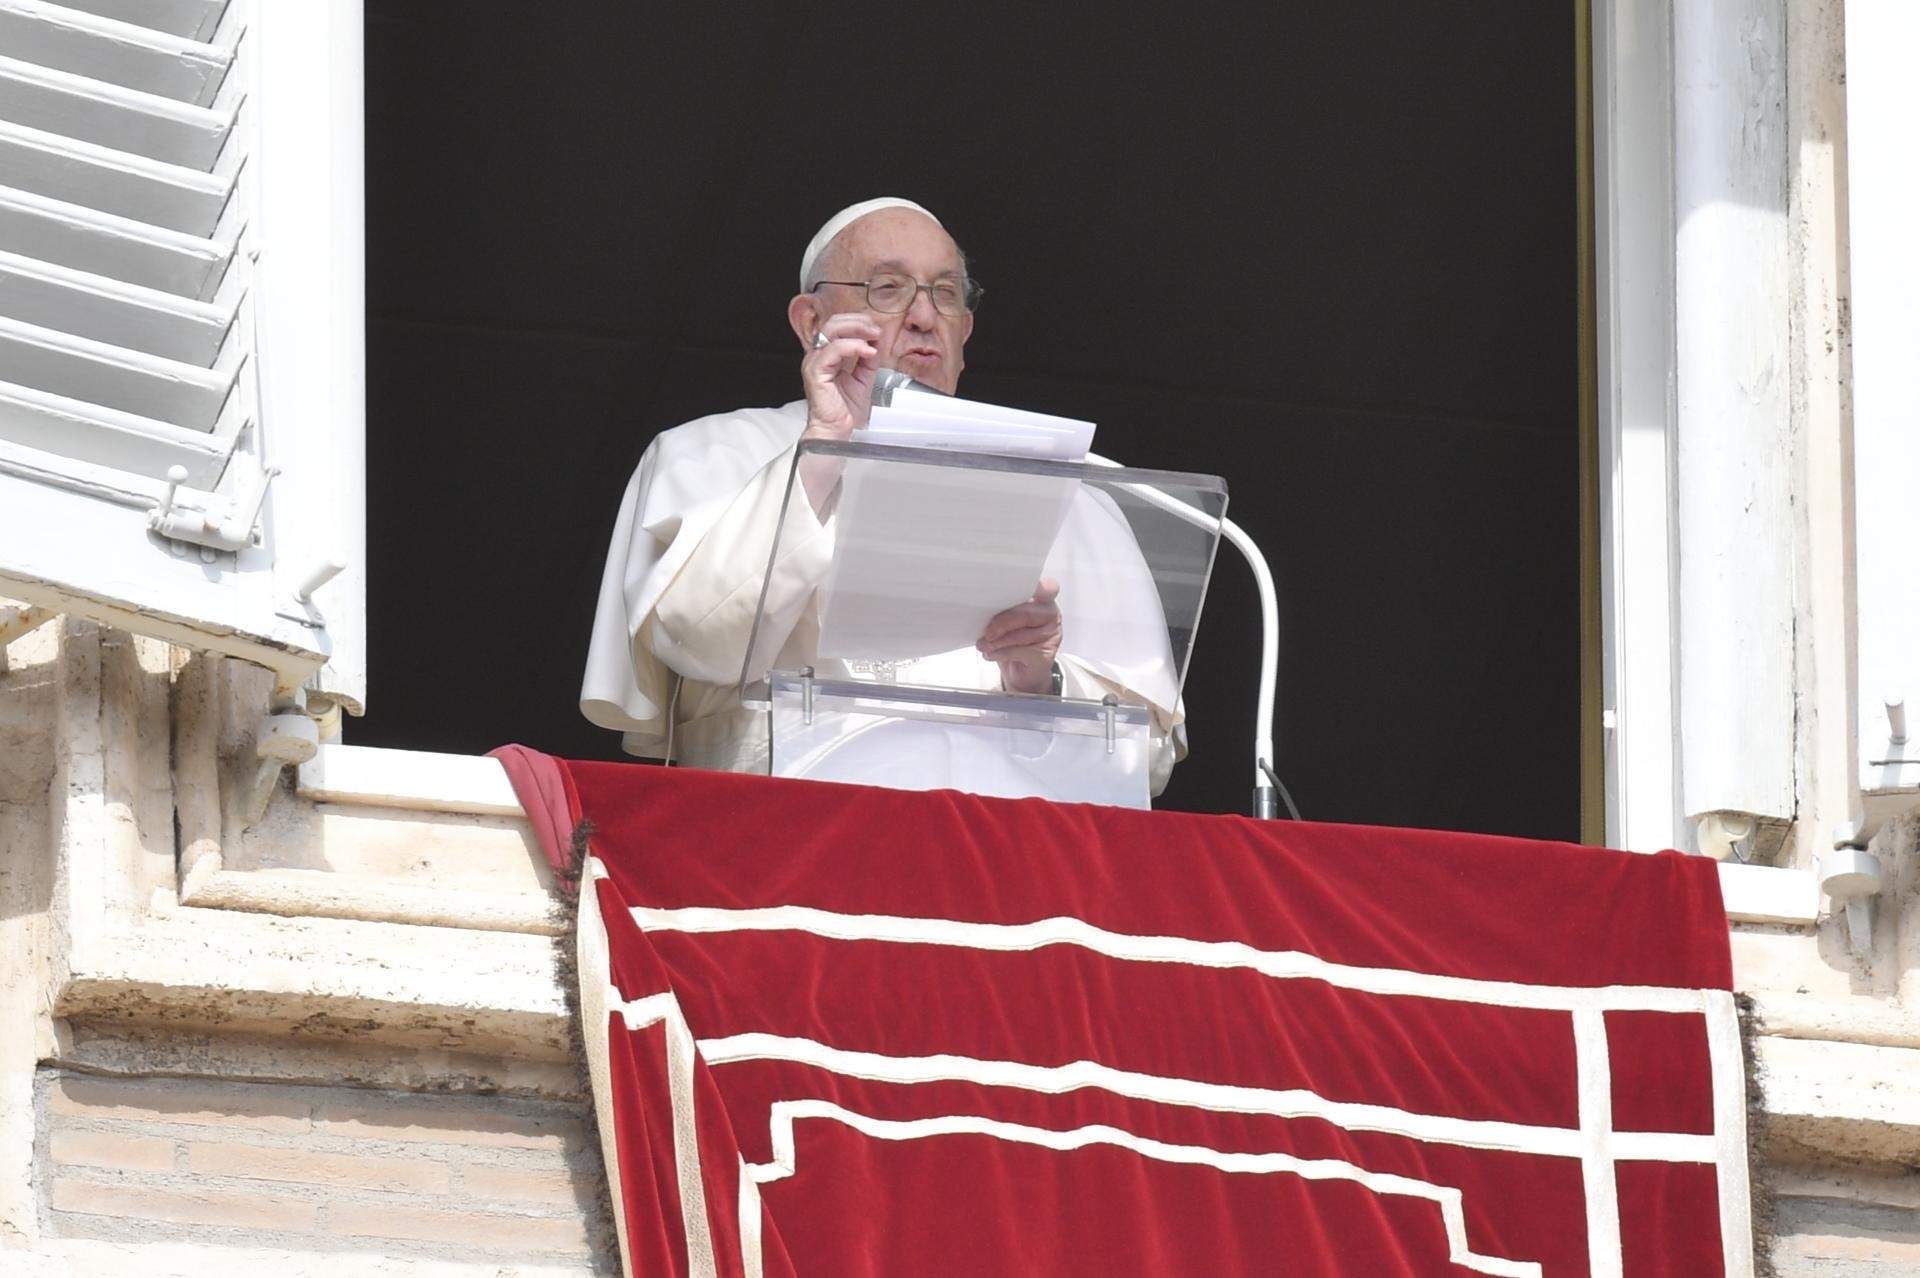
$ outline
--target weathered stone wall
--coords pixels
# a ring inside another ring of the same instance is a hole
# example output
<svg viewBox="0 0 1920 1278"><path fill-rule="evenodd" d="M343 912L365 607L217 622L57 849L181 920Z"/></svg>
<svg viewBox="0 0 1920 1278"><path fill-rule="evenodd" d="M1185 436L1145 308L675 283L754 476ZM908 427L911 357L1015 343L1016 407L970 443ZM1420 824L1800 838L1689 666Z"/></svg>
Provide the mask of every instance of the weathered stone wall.
<svg viewBox="0 0 1920 1278"><path fill-rule="evenodd" d="M561 985L568 913L509 794L474 806L313 800L282 776L266 819L250 826L237 814L256 769L250 746L269 688L250 668L62 618L12 643L0 668L0 1276L325 1278L377 1274L550 1278L616 1272L616 1246Z"/></svg>
<svg viewBox="0 0 1920 1278"><path fill-rule="evenodd" d="M53 885L52 830L55 727L60 700L56 683L57 638L50 625L0 649L0 1273L8 1249L32 1246L33 1183L30 1152L34 1141L32 1090L35 1065L45 1047L46 1020L43 1008L49 958L49 920Z"/></svg>
<svg viewBox="0 0 1920 1278"><path fill-rule="evenodd" d="M580 1104L213 1079L117 1078L42 1069L39 1080L36 1167L43 1237L143 1245L171 1242L226 1248L268 1248L334 1254L341 1272L351 1273L366 1255L478 1263L540 1262L579 1275L617 1272L597 1148Z"/></svg>
<svg viewBox="0 0 1920 1278"><path fill-rule="evenodd" d="M1920 1173L1909 1171L1878 1172L1862 1168L1847 1169L1792 1163L1778 1163L1773 1169L1776 1232L1774 1256L1780 1278L1907 1278L1920 1273Z"/></svg>

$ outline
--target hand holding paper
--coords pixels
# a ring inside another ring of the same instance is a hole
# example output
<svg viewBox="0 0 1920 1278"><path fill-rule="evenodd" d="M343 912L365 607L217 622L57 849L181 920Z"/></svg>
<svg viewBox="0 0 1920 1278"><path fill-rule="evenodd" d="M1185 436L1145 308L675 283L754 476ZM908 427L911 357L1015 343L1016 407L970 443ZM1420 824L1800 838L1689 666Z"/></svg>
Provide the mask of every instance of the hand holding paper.
<svg viewBox="0 0 1920 1278"><path fill-rule="evenodd" d="M1003 686L1010 691L1041 694L1051 689L1053 665L1063 638L1062 612L1056 601L1060 587L1054 580L1042 578L1031 600L1003 611L991 619L976 646L984 657L1000 665Z"/></svg>

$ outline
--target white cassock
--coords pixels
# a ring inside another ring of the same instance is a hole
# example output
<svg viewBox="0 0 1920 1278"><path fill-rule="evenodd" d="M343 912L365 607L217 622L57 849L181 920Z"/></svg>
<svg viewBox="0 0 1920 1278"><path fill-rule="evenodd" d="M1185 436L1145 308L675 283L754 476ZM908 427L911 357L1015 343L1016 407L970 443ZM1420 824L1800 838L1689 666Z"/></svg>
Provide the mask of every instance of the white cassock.
<svg viewBox="0 0 1920 1278"><path fill-rule="evenodd" d="M821 678L875 679L866 666L819 659L815 592L832 561L833 519L822 522L804 499L783 507L795 448L805 424L805 402L744 410L702 418L664 432L649 445L627 487L609 548L581 693L581 712L596 725L622 733L627 753L713 769L767 773L770 751L767 712L742 706L739 685L776 531L781 552L766 593L767 625L787 636L773 665L787 670L812 665ZM1097 701L1110 693L1152 712L1147 763L1152 793L1159 794L1185 746L1177 673L1158 593L1124 516L1107 496L1082 487L1073 502L1044 574L1061 582L1063 695ZM1001 687L999 669L971 648L914 661L902 681L984 691ZM1099 623L1076 626L1075 600L1099 616Z"/></svg>

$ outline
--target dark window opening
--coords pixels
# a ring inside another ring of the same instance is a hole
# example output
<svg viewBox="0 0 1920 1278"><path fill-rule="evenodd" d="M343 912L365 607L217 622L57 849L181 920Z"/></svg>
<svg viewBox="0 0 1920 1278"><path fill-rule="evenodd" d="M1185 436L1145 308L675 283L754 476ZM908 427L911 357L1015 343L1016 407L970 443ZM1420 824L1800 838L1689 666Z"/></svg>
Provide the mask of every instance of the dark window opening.
<svg viewBox="0 0 1920 1278"><path fill-rule="evenodd" d="M370 0L367 6L370 715L348 726L349 743L475 753L511 739L574 757L619 757L617 739L580 719L575 702L607 537L627 475L654 432L705 413L796 398L798 350L783 318L801 248L828 212L871 194L905 194L941 214L991 290L969 350L963 395L1096 419L1099 450L1138 465L1223 473L1232 485L1232 513L1266 548L1282 592L1279 771L1309 818L1577 838L1579 735L1574 9L1515 5L1495 15L1382 1L1090 23L1077 9L889 8L861 41L847 15L772 4L673 11L611 5L531 23L519 7ZM1258 611L1244 570L1223 550L1186 691L1193 746L1162 806L1241 812L1248 788Z"/></svg>

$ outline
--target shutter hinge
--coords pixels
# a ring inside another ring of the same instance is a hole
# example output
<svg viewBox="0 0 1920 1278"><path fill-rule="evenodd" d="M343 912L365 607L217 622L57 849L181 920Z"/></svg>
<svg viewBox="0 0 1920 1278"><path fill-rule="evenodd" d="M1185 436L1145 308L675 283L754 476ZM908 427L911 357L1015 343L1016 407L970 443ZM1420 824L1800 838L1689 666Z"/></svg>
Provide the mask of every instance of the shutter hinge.
<svg viewBox="0 0 1920 1278"><path fill-rule="evenodd" d="M167 492L161 502L148 512L148 529L178 544L176 554L185 544L199 547L202 561L211 562L219 552L235 553L254 544L255 531L270 483L280 473L277 467L256 471L250 490L237 493L227 504L226 513L187 506L178 500L178 488L188 478L186 468L177 465L169 468Z"/></svg>

